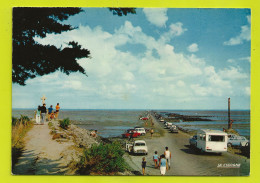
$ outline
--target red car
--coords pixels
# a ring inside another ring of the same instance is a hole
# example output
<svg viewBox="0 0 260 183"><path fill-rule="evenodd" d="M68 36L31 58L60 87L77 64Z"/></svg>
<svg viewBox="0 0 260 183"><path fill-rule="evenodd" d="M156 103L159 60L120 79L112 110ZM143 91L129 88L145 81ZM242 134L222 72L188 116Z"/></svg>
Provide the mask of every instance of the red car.
<svg viewBox="0 0 260 183"><path fill-rule="evenodd" d="M140 120L148 120L150 118L146 117L141 117Z"/></svg>
<svg viewBox="0 0 260 183"><path fill-rule="evenodd" d="M131 134L133 138L135 138L141 135L141 134L136 131L137 130L131 129L129 129L123 134L122 135L123 138L127 138L131 136Z"/></svg>

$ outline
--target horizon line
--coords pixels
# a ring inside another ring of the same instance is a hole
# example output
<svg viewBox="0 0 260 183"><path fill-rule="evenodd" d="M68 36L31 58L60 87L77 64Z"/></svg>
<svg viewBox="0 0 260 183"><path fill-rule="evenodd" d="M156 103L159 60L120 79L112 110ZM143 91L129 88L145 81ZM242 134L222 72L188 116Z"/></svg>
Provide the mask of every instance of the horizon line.
<svg viewBox="0 0 260 183"><path fill-rule="evenodd" d="M63 108L60 110L150 110L148 111L157 110L200 110L211 111L215 110L218 111L223 110L221 111L225 110L229 110L227 109L139 109L135 108L137 109L121 108L106 108L108 109L102 108L90 108L92 109L88 108ZM32 109L33 110L37 108L12 108L12 110L22 109L27 110L25 109L30 110ZM230 109L233 110L237 111L240 110L249 110L250 112L250 109Z"/></svg>

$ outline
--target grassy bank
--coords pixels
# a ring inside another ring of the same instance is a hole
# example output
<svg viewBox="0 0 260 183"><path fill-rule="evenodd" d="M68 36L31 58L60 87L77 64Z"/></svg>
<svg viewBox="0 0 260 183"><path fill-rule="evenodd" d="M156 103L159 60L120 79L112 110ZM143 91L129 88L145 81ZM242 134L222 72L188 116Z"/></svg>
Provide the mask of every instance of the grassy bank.
<svg viewBox="0 0 260 183"><path fill-rule="evenodd" d="M24 146L24 138L27 132L33 127L33 123L29 118L29 117L21 115L21 117L19 118L12 118L12 156L12 167L18 162L18 158L21 156Z"/></svg>

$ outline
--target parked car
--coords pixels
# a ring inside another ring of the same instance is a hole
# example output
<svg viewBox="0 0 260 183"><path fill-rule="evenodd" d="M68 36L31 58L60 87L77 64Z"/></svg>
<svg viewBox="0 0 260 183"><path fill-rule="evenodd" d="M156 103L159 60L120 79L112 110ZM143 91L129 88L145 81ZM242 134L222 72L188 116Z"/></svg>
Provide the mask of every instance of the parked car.
<svg viewBox="0 0 260 183"><path fill-rule="evenodd" d="M126 146L126 151L130 152L128 153L139 154L146 154L147 156L148 152L148 149L145 141L143 140L137 140L132 143L127 143Z"/></svg>
<svg viewBox="0 0 260 183"><path fill-rule="evenodd" d="M230 135L228 135L228 147L234 146L238 146L245 145L248 141L244 136L240 136L232 134Z"/></svg>
<svg viewBox="0 0 260 183"><path fill-rule="evenodd" d="M249 141L245 143L245 145L240 147L241 153L243 155L249 158L250 156L250 142Z"/></svg>
<svg viewBox="0 0 260 183"><path fill-rule="evenodd" d="M197 146L197 135L195 135L189 139L190 146L195 147Z"/></svg>
<svg viewBox="0 0 260 183"><path fill-rule="evenodd" d="M146 132L145 128L141 127L135 127L134 129L139 133L142 135L145 135L146 133Z"/></svg>
<svg viewBox="0 0 260 183"><path fill-rule="evenodd" d="M148 120L150 118L146 117L141 117L140 120Z"/></svg>
<svg viewBox="0 0 260 183"><path fill-rule="evenodd" d="M170 132L174 133L178 133L178 127L176 125L172 125L170 128Z"/></svg>
<svg viewBox="0 0 260 183"><path fill-rule="evenodd" d="M141 135L141 134L134 129L128 129L128 131L127 129L123 135L122 133L122 137L125 138L127 138L131 136L131 134L133 138L135 138Z"/></svg>
<svg viewBox="0 0 260 183"><path fill-rule="evenodd" d="M165 123L165 128L169 129L172 125L172 123L168 122Z"/></svg>
<svg viewBox="0 0 260 183"><path fill-rule="evenodd" d="M160 121L161 122L165 122L162 118Z"/></svg>

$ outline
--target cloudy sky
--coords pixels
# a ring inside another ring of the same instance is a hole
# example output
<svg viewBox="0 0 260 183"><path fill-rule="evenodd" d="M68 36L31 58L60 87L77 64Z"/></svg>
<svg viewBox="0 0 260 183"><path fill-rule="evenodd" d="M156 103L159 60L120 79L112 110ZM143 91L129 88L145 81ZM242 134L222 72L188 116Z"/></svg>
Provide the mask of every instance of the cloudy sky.
<svg viewBox="0 0 260 183"><path fill-rule="evenodd" d="M231 97L231 109L250 109L250 74L251 14L249 9L160 9L156 8L138 9L136 14L119 17L110 12L107 8L86 8L84 12L69 18L66 22L78 27L78 29L60 34L50 34L44 39L35 38L41 44L50 44L60 47L73 40L77 41L85 48L90 49L92 59L82 59L77 61L85 68L88 77L79 73L73 73L68 76L58 71L54 73L26 81L26 86L12 85L13 96L12 100L13 108L34 108L41 103L40 97L45 94L47 98L46 102L48 106L60 102L61 108L74 109L227 109L227 97Z"/></svg>

